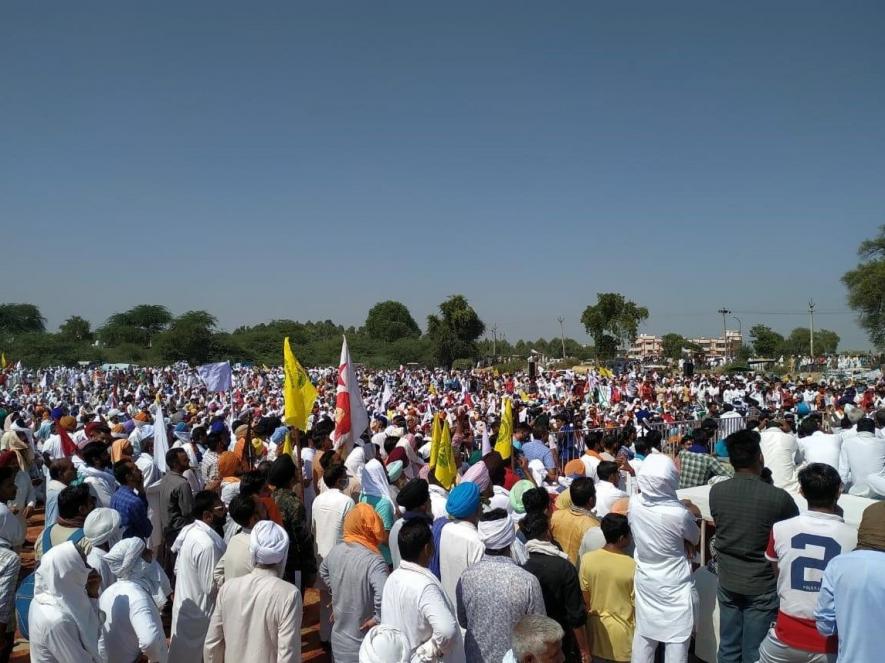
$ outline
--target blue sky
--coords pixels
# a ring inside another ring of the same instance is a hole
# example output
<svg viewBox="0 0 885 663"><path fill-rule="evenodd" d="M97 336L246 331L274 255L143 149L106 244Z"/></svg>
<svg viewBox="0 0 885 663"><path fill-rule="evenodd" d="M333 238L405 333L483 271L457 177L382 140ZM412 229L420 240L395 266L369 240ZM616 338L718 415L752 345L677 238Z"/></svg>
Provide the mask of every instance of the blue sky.
<svg viewBox="0 0 885 663"><path fill-rule="evenodd" d="M807 300L817 301L817 324L838 331L847 347L868 347L847 306L839 277L856 263L856 246L885 222L885 4L878 2L803 2L460 3L140 2L6 3L0 22L0 217L5 243L2 300L38 303L52 327L76 312L95 322L137 303L164 303L174 312L207 308L225 328L281 317L361 323L373 302L398 298L420 322L448 294L461 293L509 339L558 335L557 315L565 315L567 334L584 339L579 317L598 292L618 291L651 309L645 332L721 333L721 305L739 312L744 330L761 321L785 332L807 321Z"/></svg>

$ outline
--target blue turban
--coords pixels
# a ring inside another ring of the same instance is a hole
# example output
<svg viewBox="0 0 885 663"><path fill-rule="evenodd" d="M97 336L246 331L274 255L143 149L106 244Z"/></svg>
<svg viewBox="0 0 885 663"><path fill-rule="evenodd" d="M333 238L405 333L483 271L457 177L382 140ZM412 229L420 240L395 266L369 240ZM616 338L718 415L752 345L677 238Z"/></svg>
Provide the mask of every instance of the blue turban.
<svg viewBox="0 0 885 663"><path fill-rule="evenodd" d="M183 421L179 421L176 425L174 429L174 432L185 432L189 429L188 428L187 424Z"/></svg>
<svg viewBox="0 0 885 663"><path fill-rule="evenodd" d="M796 410L799 416L806 416L810 413L811 409L808 403L804 402L800 402L797 406Z"/></svg>
<svg viewBox="0 0 885 663"><path fill-rule="evenodd" d="M455 518L466 518L473 515L478 511L480 503L480 489L475 483L469 482L463 482L452 489L448 497L446 504L446 509L449 515Z"/></svg>
<svg viewBox="0 0 885 663"><path fill-rule="evenodd" d="M220 433L224 431L226 427L223 421L213 421L210 426L210 433Z"/></svg>
<svg viewBox="0 0 885 663"><path fill-rule="evenodd" d="M58 421L64 414L64 409L61 407L56 407L51 409L50 416L53 421Z"/></svg>

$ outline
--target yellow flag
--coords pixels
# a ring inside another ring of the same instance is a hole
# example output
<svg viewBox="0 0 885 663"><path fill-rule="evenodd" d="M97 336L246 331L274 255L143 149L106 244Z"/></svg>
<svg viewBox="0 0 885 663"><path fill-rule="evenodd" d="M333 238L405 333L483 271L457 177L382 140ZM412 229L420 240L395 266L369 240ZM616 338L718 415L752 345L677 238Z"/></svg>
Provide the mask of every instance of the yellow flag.
<svg viewBox="0 0 885 663"><path fill-rule="evenodd" d="M504 398L502 416L497 438L495 446L495 450L501 455L504 460L509 459L512 453L513 423L512 406L510 398Z"/></svg>
<svg viewBox="0 0 885 663"><path fill-rule="evenodd" d="M436 464L439 451L442 434L442 429L441 425L440 414L438 414L433 417L431 440L431 448L429 460L429 465L430 469L434 468Z"/></svg>
<svg viewBox="0 0 885 663"><path fill-rule="evenodd" d="M434 470L434 475L441 485L447 490L451 488L455 481L457 474L457 470L448 421L446 421L443 426L436 463Z"/></svg>
<svg viewBox="0 0 885 663"><path fill-rule="evenodd" d="M287 432L284 437L282 448L280 453L288 455L293 458L294 444L292 439L292 433Z"/></svg>
<svg viewBox="0 0 885 663"><path fill-rule="evenodd" d="M0 353L0 368L5 369L7 366L7 362L6 358L5 353Z"/></svg>
<svg viewBox="0 0 885 663"><path fill-rule="evenodd" d="M283 350L284 358L284 421L286 425L295 427L303 431L307 431L307 421L317 397L317 392L305 370L295 357L291 349L289 338L285 337Z"/></svg>

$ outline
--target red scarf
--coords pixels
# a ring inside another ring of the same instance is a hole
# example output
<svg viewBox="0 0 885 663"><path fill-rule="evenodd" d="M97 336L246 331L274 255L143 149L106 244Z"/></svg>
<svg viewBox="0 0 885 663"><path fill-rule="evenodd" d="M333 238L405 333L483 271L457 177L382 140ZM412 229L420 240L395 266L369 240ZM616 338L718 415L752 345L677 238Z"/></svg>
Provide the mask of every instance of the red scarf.
<svg viewBox="0 0 885 663"><path fill-rule="evenodd" d="M62 452L65 457L70 457L76 454L78 448L76 444L72 439L68 433L62 426L58 425L58 433L61 440Z"/></svg>

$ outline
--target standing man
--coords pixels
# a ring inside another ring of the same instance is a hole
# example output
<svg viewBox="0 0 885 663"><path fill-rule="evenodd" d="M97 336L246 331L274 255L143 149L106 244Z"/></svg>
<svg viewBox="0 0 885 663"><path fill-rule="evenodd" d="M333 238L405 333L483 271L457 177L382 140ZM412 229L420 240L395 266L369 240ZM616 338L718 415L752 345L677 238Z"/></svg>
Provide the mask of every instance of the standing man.
<svg viewBox="0 0 885 663"><path fill-rule="evenodd" d="M76 478L76 471L70 458L61 458L52 461L49 466L49 475L50 479L46 491L45 522L45 526L53 525L57 521L58 515L58 495L63 490Z"/></svg>
<svg viewBox="0 0 885 663"><path fill-rule="evenodd" d="M80 468L80 473L85 477L83 483L87 485L95 498L98 507L110 508L112 498L117 486L113 473L109 470L110 460L107 446L101 442L88 442L80 453L84 463Z"/></svg>
<svg viewBox="0 0 885 663"><path fill-rule="evenodd" d="M771 469L773 482L776 487L781 488L792 494L797 494L799 489L797 468L796 462L799 456L799 447L789 422L784 419L771 419L765 429L761 434L760 445L763 457L763 466Z"/></svg>
<svg viewBox="0 0 885 663"><path fill-rule="evenodd" d="M323 470L323 482L327 489L315 497L312 508L312 530L316 563L318 567L333 548L343 540L343 525L345 517L355 506L353 499L343 493L342 489L346 487L348 480L345 467L341 464L333 463ZM320 595L320 641L328 646L331 635L331 599L328 588L323 582L321 578L317 577L316 585Z"/></svg>
<svg viewBox="0 0 885 663"><path fill-rule="evenodd" d="M857 531L846 523L837 512L837 501L841 492L841 480L836 469L828 464L814 463L799 471L800 491L808 502L808 511L773 525L765 557L778 566L778 593L780 605L776 623L760 646L760 663L779 663L786 660L807 663L825 663L837 652L837 638L822 636L816 628L814 614L825 569L834 556L853 551L857 543Z"/></svg>
<svg viewBox="0 0 885 663"><path fill-rule="evenodd" d="M194 496L192 517L194 522L182 529L171 548L171 552L177 556L175 567L177 579L172 610L170 663L195 663L201 658L210 618L215 606L217 591L217 586L214 579L214 570L225 551L223 529L226 517L226 508L216 493L201 491ZM177 449L183 458L187 458L183 449Z"/></svg>
<svg viewBox="0 0 885 663"><path fill-rule="evenodd" d="M522 617L529 614L546 615L541 587L536 577L516 564L511 557L510 547L515 538L515 530L507 512L501 508L484 513L479 522L479 534L485 547L485 553L480 561L468 567L463 573L457 585L457 612L459 624L466 629L465 642L466 659L471 662L494 663L503 659L509 648L509 635Z"/></svg>
<svg viewBox="0 0 885 663"><path fill-rule="evenodd" d="M420 479L412 479L402 487L396 498L397 503L403 510L402 517L396 521L390 531L390 549L394 569L398 568L401 560L399 548L397 544L399 532L406 522L416 518L432 523L430 495L427 481Z"/></svg>
<svg viewBox="0 0 885 663"><path fill-rule="evenodd" d="M717 527L715 547L719 557L719 572L720 640L717 663L740 663L744 661L757 661L759 647L771 624L777 618L778 606L777 582L773 568L764 555L773 524L799 515L796 503L786 491L760 480L764 464L760 443L760 436L757 432L744 430L732 434L726 440L730 461L735 470L735 478L715 484L710 491L710 509Z"/></svg>
<svg viewBox="0 0 885 663"><path fill-rule="evenodd" d="M300 591L292 584L280 579L279 574L287 557L288 537L284 529L271 521L265 520L257 523L250 533L250 549L254 568L250 573L227 582L220 590L210 622L204 649L204 659L206 663L265 661L269 663L301 663L301 629L303 605Z"/></svg>
<svg viewBox="0 0 885 663"><path fill-rule="evenodd" d="M148 515L148 506L143 484L143 479L141 471L131 459L124 459L116 463L114 467L114 473L119 486L111 500L111 507L120 514L122 521L123 533L121 538L137 537L143 539L147 539L152 535L153 527Z"/></svg>
<svg viewBox="0 0 885 663"><path fill-rule="evenodd" d="M698 599L691 573L689 557L699 542L700 530L695 518L700 514L691 512L688 506L680 502L676 494L679 478L674 462L666 454L652 454L646 458L636 477L640 493L630 498L629 517L635 548L636 575L634 580L636 624L634 634L631 660L635 663L652 663L659 644L664 643L666 663L687 663L689 644L694 625L694 608Z"/></svg>
<svg viewBox="0 0 885 663"><path fill-rule="evenodd" d="M885 650L885 631L879 625L877 617L885 613L885 502L879 502L866 508L858 531L857 549L834 558L826 568L820 590L815 616L818 631L825 637L838 636L838 660L848 662L880 661Z"/></svg>
<svg viewBox="0 0 885 663"><path fill-rule="evenodd" d="M452 489L446 504L446 508L451 519L442 530L440 536L439 551L440 579L448 600L453 606L457 605L457 585L465 570L471 565L482 559L485 548L477 529L477 524L481 510L480 488L472 482L463 482Z"/></svg>
<svg viewBox="0 0 885 663"><path fill-rule="evenodd" d="M592 528L599 527L600 523L592 511L596 503L596 492L593 479L584 477L574 479L569 489L572 505L567 509L559 509L553 513L551 520L551 533L554 539L562 548L572 565L577 565L579 551L584 534Z"/></svg>
<svg viewBox="0 0 885 663"><path fill-rule="evenodd" d="M188 467L188 459L184 449L176 448L168 451L166 455L167 472L159 483L160 520L163 536L161 551L163 555L162 565L168 576L174 579L175 558L171 548L182 529L190 522L194 504L194 498L189 482L183 477L183 473Z"/></svg>

